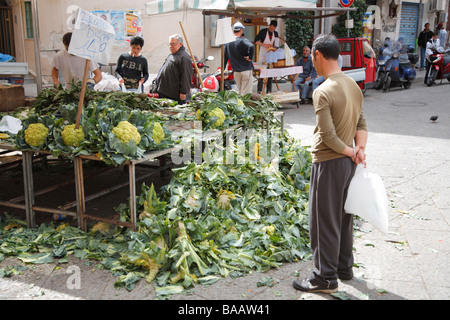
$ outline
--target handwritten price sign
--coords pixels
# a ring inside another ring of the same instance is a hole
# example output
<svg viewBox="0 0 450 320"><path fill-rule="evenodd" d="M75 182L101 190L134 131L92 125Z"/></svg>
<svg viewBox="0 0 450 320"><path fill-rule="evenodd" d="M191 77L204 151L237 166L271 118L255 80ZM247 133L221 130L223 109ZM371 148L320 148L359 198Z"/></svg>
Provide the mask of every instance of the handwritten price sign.
<svg viewBox="0 0 450 320"><path fill-rule="evenodd" d="M112 47L114 42L115 34L114 27L106 21L99 17L83 9L79 8L73 31L68 53L87 59L95 61L104 64L108 64Z"/></svg>

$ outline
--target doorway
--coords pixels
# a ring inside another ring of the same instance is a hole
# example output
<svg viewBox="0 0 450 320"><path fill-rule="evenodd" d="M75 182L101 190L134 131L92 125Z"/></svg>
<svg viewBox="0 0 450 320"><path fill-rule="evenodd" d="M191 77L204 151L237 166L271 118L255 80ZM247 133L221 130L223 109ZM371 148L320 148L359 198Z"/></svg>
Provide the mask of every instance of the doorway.
<svg viewBox="0 0 450 320"><path fill-rule="evenodd" d="M4 0L0 0L0 53L7 54L15 57L14 31L13 28L13 20L12 9L8 1Z"/></svg>

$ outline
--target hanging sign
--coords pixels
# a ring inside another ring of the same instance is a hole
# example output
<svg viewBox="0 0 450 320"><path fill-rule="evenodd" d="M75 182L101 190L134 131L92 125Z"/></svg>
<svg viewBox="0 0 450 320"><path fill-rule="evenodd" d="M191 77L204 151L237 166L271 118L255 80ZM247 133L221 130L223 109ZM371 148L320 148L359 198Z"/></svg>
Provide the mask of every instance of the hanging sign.
<svg viewBox="0 0 450 320"><path fill-rule="evenodd" d="M229 18L224 18L217 20L216 36L215 41L216 46L217 46L231 42L233 42L236 38L233 32L232 27L232 22L231 17L227 17Z"/></svg>
<svg viewBox="0 0 450 320"><path fill-rule="evenodd" d="M340 4L344 7L350 7L353 3L355 1L351 0L340 0Z"/></svg>
<svg viewBox="0 0 450 320"><path fill-rule="evenodd" d="M103 19L83 9L79 8L76 20L73 26L73 30L68 53L84 58L88 60L92 60L104 64L108 64L112 47L114 43L115 33L113 26Z"/></svg>

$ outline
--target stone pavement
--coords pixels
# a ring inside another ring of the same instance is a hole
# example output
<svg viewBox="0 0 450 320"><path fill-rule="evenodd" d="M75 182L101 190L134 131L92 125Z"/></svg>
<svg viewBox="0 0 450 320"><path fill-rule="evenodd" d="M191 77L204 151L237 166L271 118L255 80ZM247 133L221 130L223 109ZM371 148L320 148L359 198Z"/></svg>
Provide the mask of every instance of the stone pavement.
<svg viewBox="0 0 450 320"><path fill-rule="evenodd" d="M367 167L371 171L378 174L383 178L390 202L389 233L385 236L366 222L358 221L355 231L354 253L355 257L354 280L339 282L339 295L340 299L368 300L450 300L450 294L450 184L450 85L447 81L429 88L423 84L423 72L418 71L418 78L410 89L396 89L386 92L372 90L366 91L364 109L369 129L369 138L367 148ZM49 300L55 299L138 300L155 299L155 289L142 279L131 293L124 289L114 289L115 277L108 271L96 269L95 265L70 257L69 263L58 266L54 264L32 266L22 275L0 278L0 299ZM261 300L336 300L337 297L326 294L301 293L291 286L295 279L308 276L313 265L311 260L292 263L287 263L279 268L262 273L255 272L242 278L224 278L209 286L198 286L186 292L172 296L170 300L183 304L185 300L194 300L198 303L216 300L230 300L249 303ZM301 139L306 146L310 143L315 122L313 106L309 104L297 108L293 105L285 105L285 128L294 136ZM8 258L0 263L0 268L10 265L20 265L20 260ZM269 277L275 281L273 286L258 286L258 283ZM81 275L80 288L75 287L71 279L76 274ZM429 118L436 113L439 117L436 123L432 123Z"/></svg>

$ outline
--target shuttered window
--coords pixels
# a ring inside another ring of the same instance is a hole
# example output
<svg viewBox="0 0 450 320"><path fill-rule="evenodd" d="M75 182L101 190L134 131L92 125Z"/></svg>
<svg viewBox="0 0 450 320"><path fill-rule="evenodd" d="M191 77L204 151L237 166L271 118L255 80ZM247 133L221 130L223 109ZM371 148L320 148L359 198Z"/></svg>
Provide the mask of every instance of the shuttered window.
<svg viewBox="0 0 450 320"><path fill-rule="evenodd" d="M25 20L26 36L28 39L33 38L34 38L33 26L32 7L31 1L26 1L24 2Z"/></svg>

